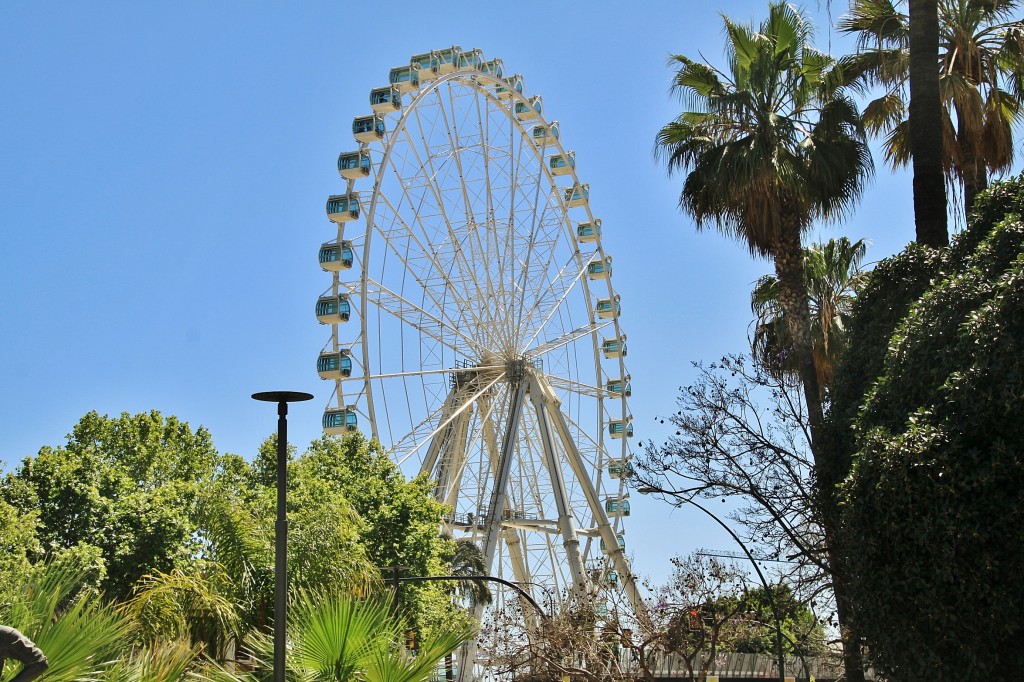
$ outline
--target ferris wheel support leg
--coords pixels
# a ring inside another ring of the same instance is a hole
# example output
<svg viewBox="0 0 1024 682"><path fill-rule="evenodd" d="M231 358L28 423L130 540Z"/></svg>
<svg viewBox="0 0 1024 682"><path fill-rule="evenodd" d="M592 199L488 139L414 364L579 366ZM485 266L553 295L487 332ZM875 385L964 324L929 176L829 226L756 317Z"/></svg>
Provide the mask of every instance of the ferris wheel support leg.
<svg viewBox="0 0 1024 682"><path fill-rule="evenodd" d="M516 437L522 415L522 411L527 385L521 376L513 382L504 436L494 473L494 481L488 510L484 520L486 535L483 551L485 570L490 574L502 530L501 525L505 509L507 484L512 462ZM477 654L477 643L475 639L464 645L461 653L458 674L459 682L467 682ZM482 608L478 605L473 607L473 618L479 619Z"/></svg>
<svg viewBox="0 0 1024 682"><path fill-rule="evenodd" d="M646 606L640 593L623 549L619 547L617 538L599 498L597 491L588 475L585 465L560 409L559 401L549 383L542 377L538 377L537 382L548 397L547 405L548 413L562 442L570 465L593 513L601 537L607 547L611 548L609 556L615 569L623 578L623 589L635 613L639 616L646 613Z"/></svg>
<svg viewBox="0 0 1024 682"><path fill-rule="evenodd" d="M490 502L485 523L487 535L483 550L487 571L491 568L496 550L505 508L507 484L514 454L514 447L521 417L527 384L521 378L513 391L495 478L491 494Z"/></svg>
<svg viewBox="0 0 1024 682"><path fill-rule="evenodd" d="M421 465L420 473L432 474L446 441L450 436L453 427L450 423L446 428L435 434L431 441ZM443 423L448 420L455 409L456 396L454 390L449 392L440 415L439 421Z"/></svg>
<svg viewBox="0 0 1024 682"><path fill-rule="evenodd" d="M588 584L579 549L579 540L569 502L559 457L555 450L549 415L549 397L543 390L535 374L531 374L530 383L530 397L536 411L542 446L553 490L558 516L558 525L566 552L574 588L578 594L583 594L587 590Z"/></svg>
<svg viewBox="0 0 1024 682"><path fill-rule="evenodd" d="M454 509L462 470L467 456L465 443L469 425L470 410L463 410L448 426L433 437L421 466L421 473L426 473L436 478L435 499L443 504L450 506ZM441 416L441 422L448 420L451 414L457 410L463 393L454 388L448 395Z"/></svg>

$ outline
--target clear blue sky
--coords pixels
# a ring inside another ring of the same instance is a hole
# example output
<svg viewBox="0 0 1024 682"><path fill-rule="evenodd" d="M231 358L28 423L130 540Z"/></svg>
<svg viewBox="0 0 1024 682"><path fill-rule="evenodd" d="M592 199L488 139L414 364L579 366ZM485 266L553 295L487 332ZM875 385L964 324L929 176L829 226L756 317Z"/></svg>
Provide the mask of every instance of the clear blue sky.
<svg viewBox="0 0 1024 682"><path fill-rule="evenodd" d="M746 21L765 15L766 1L733 0L718 2L554 0L493 4L302 2L36 2L9 0L0 7L0 214L3 226L0 272L3 365L0 374L0 459L7 470L44 445L59 445L76 421L90 409L111 415L155 409L211 430L218 449L249 457L275 426L274 408L248 398L255 390L309 390L317 400L291 408L290 436L301 447L316 437L331 387L315 375L315 358L327 335L312 314L316 297L330 283L316 263L317 247L334 233L323 212L324 198L341 186L334 164L339 151L352 149L351 118L365 112L368 92L414 53L457 44L504 60L507 71L524 74L528 94L543 94L546 115L561 122L563 144L576 150L578 170L591 189L591 205L605 224L604 248L615 257L614 287L622 294L638 440L662 439L654 418L672 411L678 388L693 377L689 362L745 349L751 283L771 265L751 259L740 245L708 232L699 234L675 206L680 178L668 178L651 156L655 131L682 108L668 94L667 55L675 51L721 64L721 12ZM700 546L735 549L704 517L636 499L627 537L639 572L662 577L669 557ZM880 167L873 187L848 224L819 233L869 238L871 260L891 254L912 238L910 182L906 173L892 176ZM822 49L843 49L826 22L825 5L812 4Z"/></svg>

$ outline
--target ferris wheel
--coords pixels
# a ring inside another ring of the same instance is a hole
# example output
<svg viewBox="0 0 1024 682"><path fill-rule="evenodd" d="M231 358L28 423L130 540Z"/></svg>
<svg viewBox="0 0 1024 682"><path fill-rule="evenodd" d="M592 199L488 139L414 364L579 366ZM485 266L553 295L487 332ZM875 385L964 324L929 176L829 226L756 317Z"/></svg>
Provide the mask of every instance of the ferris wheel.
<svg viewBox="0 0 1024 682"><path fill-rule="evenodd" d="M473 539L483 551L491 575L521 584L539 603L612 589L624 594L636 609L642 603L626 558L623 518L630 513L626 483L630 470L630 378L625 368L626 338L619 324L623 307L612 285L612 260L602 247L601 221L591 213L589 187L578 177L574 153L563 148L559 123L545 119L541 97L526 95L522 76L505 74L501 59L486 60L480 50L454 47L413 56L409 63L390 70L388 85L370 90L370 111L353 119L355 145L337 159L344 190L327 198L327 217L337 225L337 237L321 246L318 261L333 280L316 305L317 318L332 329L318 360L319 376L337 383L322 421L327 434L340 434L359 429L381 442L407 473L426 472L436 483L435 497L451 510L442 529L451 537Z"/></svg>

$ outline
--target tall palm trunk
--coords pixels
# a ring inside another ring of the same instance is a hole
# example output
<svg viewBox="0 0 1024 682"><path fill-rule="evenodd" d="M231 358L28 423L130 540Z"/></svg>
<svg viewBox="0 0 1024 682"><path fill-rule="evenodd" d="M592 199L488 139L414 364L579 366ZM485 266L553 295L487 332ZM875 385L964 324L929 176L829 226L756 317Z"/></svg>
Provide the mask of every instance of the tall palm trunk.
<svg viewBox="0 0 1024 682"><path fill-rule="evenodd" d="M796 357L808 412L808 420L811 432L812 445L818 444L823 422L823 415L817 371L814 362L810 328L809 299L804 275L803 256L799 226L794 223L783 227L773 252L775 268L779 283L779 302L785 313L792 346L791 351Z"/></svg>
<svg viewBox="0 0 1024 682"><path fill-rule="evenodd" d="M850 610L837 547L836 503L830 475L836 468L827 441L823 436L823 412L817 369L814 362L810 325L809 299L804 275L803 256L799 225L793 223L782 228L773 253L779 285L779 301L785 313L793 346L791 350L796 356L805 401L807 406L816 481L818 485L819 508L826 539L826 546L833 575L833 589L837 602L837 613L842 641L846 682L864 682L863 662L860 650L860 641L850 622Z"/></svg>
<svg viewBox="0 0 1024 682"><path fill-rule="evenodd" d="M958 115L958 138L960 142L960 158L961 167L960 172L963 184L965 216L969 216L975 202L976 195L988 188L988 176L984 161L975 153L975 149L969 137L963 130L964 124L962 120L963 116Z"/></svg>
<svg viewBox="0 0 1024 682"><path fill-rule="evenodd" d="M909 112L911 147L913 166L913 183L916 241L934 247L945 246L949 244L945 184L943 170L943 132L942 107L939 90L938 56L939 38L938 0L909 0L909 61L910 99Z"/></svg>

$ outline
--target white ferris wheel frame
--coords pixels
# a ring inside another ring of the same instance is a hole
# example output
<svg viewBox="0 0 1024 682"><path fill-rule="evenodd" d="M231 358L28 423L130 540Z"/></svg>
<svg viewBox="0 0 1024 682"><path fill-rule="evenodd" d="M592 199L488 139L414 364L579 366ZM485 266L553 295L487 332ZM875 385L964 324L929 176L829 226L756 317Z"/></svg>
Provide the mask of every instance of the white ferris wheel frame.
<svg viewBox="0 0 1024 682"><path fill-rule="evenodd" d="M597 316L591 287L605 286L604 295L617 306L617 299L610 276L588 283L586 266L594 260L609 261L599 234L593 244L595 251L585 257L572 233L576 270L561 296L584 296L589 323L534 345L561 303L551 306L550 314L534 331L520 363L482 362L475 365L374 373L368 312L375 296L376 309L391 313L423 335L432 333L380 303L385 301L401 310L413 310L423 319L443 327L444 321L371 277L372 241L387 237L375 230L374 218L388 200L381 190L394 153L420 105L447 85L468 87L487 104L504 108L524 147L533 150L542 177L537 179L538 192L543 182L549 192L561 194L564 190L546 162L546 154L568 155L559 138L548 134L545 143L535 146L529 135L537 125L552 130L540 111L532 120L523 121L514 114L516 103L533 108L530 98L502 78L471 67L436 75L411 92L403 93L397 124L383 138L383 154L373 160L374 191L364 213L365 231L359 256L359 282L344 282L335 270L330 291L359 297L359 336L354 342L343 343L335 322L328 344L336 351L347 347L358 364L350 378L337 378L333 397L339 407L352 407L368 422L373 439L381 440L374 386L383 380L437 375L451 377L452 386L445 400L407 436L398 463L422 453L421 470L433 474L446 452L462 457L462 461L446 461L449 473L465 464L466 447L458 448L458 435L466 432L472 409L505 410L506 434L491 433L486 447L491 451L494 481L482 526L482 546L489 572L499 544L504 541L516 583L535 584L528 559L516 550L517 542L509 539L518 531L547 533L561 537L575 594L593 592L595 577L585 567L579 539L600 538L606 563L621 579L621 589L636 613L645 608L620 540L621 518L610 521L602 501L601 479L608 461L628 464L631 457L626 436L617 441L608 437L607 424L600 421L609 406L617 403L623 426L630 420L626 393L610 394L599 380L609 376L602 362L602 335L625 341L617 312L607 319ZM508 475L528 409L545 462L540 465L548 471L559 518L552 523L541 519L517 518L506 513ZM570 377L547 375L533 363L559 348L589 338L597 386ZM598 430L591 439L597 461L588 464L575 441L585 430L575 427L562 411L556 388L595 400ZM568 465L595 523L590 528L579 528L564 484L560 457ZM458 498L458 482L440 477L436 491L438 500L451 506ZM509 384L507 405L498 405L485 399L500 381ZM564 201L560 203L562 229L572 231L573 220ZM583 187L573 164L563 176L570 180L569 188ZM620 380L629 382L622 352L615 359ZM580 207L591 225L598 225L587 200ZM618 482L617 499L625 499L625 475ZM454 377L469 378L469 397ZM346 399L344 385L358 385L358 390ZM338 222L338 244L343 242L345 223ZM348 179L347 192L353 195L357 180ZM494 90L506 85L506 98L499 98ZM359 150L369 152L373 143L359 142ZM450 535L459 527L447 522L444 530ZM616 458L611 456L609 442L619 448ZM480 345L463 335L466 345ZM482 609L478 605L473 614L479 619Z"/></svg>

